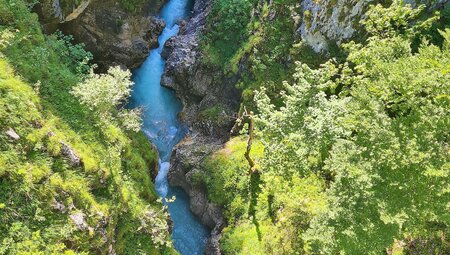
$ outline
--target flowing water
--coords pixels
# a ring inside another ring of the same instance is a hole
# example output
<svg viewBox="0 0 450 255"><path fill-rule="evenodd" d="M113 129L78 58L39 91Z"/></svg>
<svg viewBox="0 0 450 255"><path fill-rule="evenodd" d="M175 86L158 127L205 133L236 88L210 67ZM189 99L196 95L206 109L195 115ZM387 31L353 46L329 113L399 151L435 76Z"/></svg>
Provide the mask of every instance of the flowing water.
<svg viewBox="0 0 450 255"><path fill-rule="evenodd" d="M209 232L189 210L189 197L183 190L169 186L167 176L171 152L173 148L184 136L186 132L186 128L178 120L177 115L182 108L181 104L172 91L160 85L161 76L164 71L164 61L160 55L166 41L171 37L177 34L179 29L177 21L186 17L189 13L192 6L192 0L169 0L162 9L160 15L165 22L166 26L159 38L159 48L152 51L150 55L140 68L133 72L133 80L135 83L130 104L131 107L144 107L143 121L144 119L143 131L158 149L160 157L160 169L155 181L156 192L162 197L167 198L176 197L176 202L166 203L173 222L172 238L175 248L183 255L190 255L203 254L208 236Z"/></svg>

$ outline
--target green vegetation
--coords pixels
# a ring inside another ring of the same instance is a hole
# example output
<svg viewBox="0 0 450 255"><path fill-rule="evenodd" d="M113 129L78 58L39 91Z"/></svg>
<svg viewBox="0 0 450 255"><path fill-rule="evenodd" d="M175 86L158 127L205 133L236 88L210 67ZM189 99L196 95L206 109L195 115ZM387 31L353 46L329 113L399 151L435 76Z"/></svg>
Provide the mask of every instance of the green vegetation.
<svg viewBox="0 0 450 255"><path fill-rule="evenodd" d="M146 3L149 1L143 0L119 0L120 5L126 10L130 12L135 12L142 11L141 7Z"/></svg>
<svg viewBox="0 0 450 255"><path fill-rule="evenodd" d="M98 76L87 73L90 69L88 62L92 56L83 49L82 45L72 45L70 37L59 34L47 36L42 34L36 15L29 12L26 3L20 0L0 0L0 254L107 254L110 248L121 254L154 254L174 252L168 237L167 215L154 190L150 172L157 163L156 153L144 135L133 131L137 126L127 126L120 122L99 120L97 110L102 110L105 115L118 116L113 104L109 109L92 107L89 100L80 100L85 104L80 104L72 94L82 95L88 84L100 84L105 76ZM129 85L129 75L125 72L122 80L111 82L119 86L121 81ZM123 74L116 70L111 76ZM124 94L115 104L126 98Z"/></svg>
<svg viewBox="0 0 450 255"><path fill-rule="evenodd" d="M367 32L367 39L360 43L350 42L330 54L339 58L327 61L295 49L306 47L295 38L287 39L284 46L282 31L288 31L289 22L277 22L281 15L251 28L258 27L263 33L248 33L247 43L241 42L233 52L235 58L225 58L225 73L239 71L232 66L244 60L251 70L243 70L240 87L243 91L243 105L256 110L257 144L252 147L252 156L257 162L257 171L248 173L249 166L244 155L247 142L243 136L232 138L223 149L208 157L202 170L196 177L206 185L211 200L223 206L229 225L225 228L221 241L221 248L225 254L385 254L449 254L450 215L449 211L450 197L448 188L450 169L448 142L450 114L450 32L446 20L448 7L436 17L427 15L422 8L412 9L395 0L390 6L373 5L362 23ZM276 8L277 0L270 6L262 7L255 4L254 10L263 18L265 11ZM205 48L205 58L209 58L212 44ZM267 68L259 70L256 59ZM242 23L253 23L244 16ZM285 56L291 56L292 67ZM266 47L272 51L261 54Z"/></svg>
<svg viewBox="0 0 450 255"><path fill-rule="evenodd" d="M330 43L328 54L316 54L296 35L302 15L309 19L312 13L301 11L298 1L214 0L201 45L204 66L220 72L222 77L236 76L238 88L242 90L241 125L240 135L230 139L222 149L208 156L192 177L194 181L206 187L211 201L223 207L228 226L224 229L220 245L224 254L450 254L449 127L450 123L450 5L437 14L430 13L423 6L413 9L398 1L383 1L384 5L371 6L360 24L366 30L363 37L339 46ZM138 132L141 122L139 111L130 111L123 108L130 93L130 72L112 67L106 74L94 74L90 65L92 55L63 34L43 35L35 15L29 12L28 0L0 0L0 254L107 254L111 248L118 254L176 254L168 237L167 212L155 193L151 177L157 163L157 155L144 135ZM222 105L216 105L200 112L202 119L218 123L227 121ZM119 3L129 11L137 11L143 0L123 0Z"/></svg>
<svg viewBox="0 0 450 255"><path fill-rule="evenodd" d="M114 67L109 69L106 74L95 74L92 69L89 76L81 83L74 87L71 93L80 100L81 104L88 106L90 110L94 112L93 118L98 118L99 123L103 125L108 125L112 123L119 123L123 128L137 132L140 130L142 123L141 117L142 111L138 108L130 110L123 108L126 103L128 98L131 94L131 88L133 84L131 80L131 72L122 70L120 67Z"/></svg>
<svg viewBox="0 0 450 255"><path fill-rule="evenodd" d="M298 25L295 20L300 17L300 8L296 0L277 0L268 2L243 0L217 0L213 2L212 13L209 17L206 34L202 39L203 60L206 65L223 69L223 75L228 76L237 74L241 76L236 86L243 91L242 100L247 107L254 108L253 101L254 91L264 86L276 101L278 92L282 89L279 85L284 81L289 81L295 70L295 65L292 59L301 60L311 66L318 66L327 60L327 56L315 53L310 47L302 43L296 33ZM339 52L332 52L333 55L339 55ZM248 68L243 69L244 65Z"/></svg>
<svg viewBox="0 0 450 255"><path fill-rule="evenodd" d="M206 109L201 112L200 115L203 120L211 121L220 125L220 124L227 123L229 119L229 114L228 116L224 109L224 108L218 105L216 105L214 106Z"/></svg>
<svg viewBox="0 0 450 255"><path fill-rule="evenodd" d="M247 143L245 135L231 139L222 150L216 152L205 160L205 172L202 178L206 183L210 200L215 203L225 206L225 212L230 220L237 219L247 211L248 204L249 176L243 174L248 168L248 164L243 155L244 155ZM262 157L263 151L263 147L261 143L253 145L252 156L258 158ZM225 195L223 190L227 190Z"/></svg>
<svg viewBox="0 0 450 255"><path fill-rule="evenodd" d="M258 1L252 0L215 0L209 17L208 28L207 27L208 33L205 34L204 42L203 44L205 52L208 57L206 61L211 64L220 66L227 63L233 56L240 47L243 42L247 40L250 34L247 27L251 24L250 15L253 5Z"/></svg>

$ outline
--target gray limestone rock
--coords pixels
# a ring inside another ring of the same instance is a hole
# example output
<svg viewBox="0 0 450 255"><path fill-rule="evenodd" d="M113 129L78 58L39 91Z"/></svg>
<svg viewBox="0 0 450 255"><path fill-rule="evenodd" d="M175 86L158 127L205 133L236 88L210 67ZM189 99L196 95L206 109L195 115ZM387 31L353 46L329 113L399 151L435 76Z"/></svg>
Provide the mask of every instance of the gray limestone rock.
<svg viewBox="0 0 450 255"><path fill-rule="evenodd" d="M20 139L20 136L11 128L9 128L5 133L7 136L11 138L11 139L16 141Z"/></svg>

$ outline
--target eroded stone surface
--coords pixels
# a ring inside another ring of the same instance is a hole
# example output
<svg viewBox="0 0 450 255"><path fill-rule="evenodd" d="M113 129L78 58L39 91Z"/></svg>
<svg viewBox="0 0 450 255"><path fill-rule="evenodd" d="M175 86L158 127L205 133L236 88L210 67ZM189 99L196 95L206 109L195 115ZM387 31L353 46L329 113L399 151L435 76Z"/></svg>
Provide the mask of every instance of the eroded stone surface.
<svg viewBox="0 0 450 255"><path fill-rule="evenodd" d="M363 28L360 22L364 17L369 5L381 3L383 1L375 0L324 0L320 1L310 0L305 0L301 2L302 16L302 21L298 30L303 40L313 48L317 52L319 52L327 50L329 42L340 44L353 38L361 32ZM444 4L450 2L447 0L406 0L405 3L409 4L414 8L424 3L427 11L431 12L441 8Z"/></svg>
<svg viewBox="0 0 450 255"><path fill-rule="evenodd" d="M93 53L96 62L100 67L101 70L105 70L108 66L120 65L130 68L138 67L146 58L152 48L158 47L158 38L164 27L164 22L156 17L161 3L155 4L150 3L145 3L141 8L149 11L133 12L127 11L119 4L111 0L102 1L98 0L85 0L81 1L67 0L44 0L35 8L39 15L44 29L47 33L51 33L58 29L62 30L65 34L69 34L73 35L77 42L83 42L87 50Z"/></svg>
<svg viewBox="0 0 450 255"><path fill-rule="evenodd" d="M179 144L174 149L171 160L171 166L168 177L171 185L182 187L188 194L190 198L190 208L193 213L200 218L201 222L212 230L211 235L208 241L205 254L220 254L219 243L221 232L226 223L222 213L222 209L218 206L208 201L206 188L201 183L197 183L192 176L202 168L203 161L205 157L222 148L222 143L216 139L199 134L193 134L191 133Z"/></svg>

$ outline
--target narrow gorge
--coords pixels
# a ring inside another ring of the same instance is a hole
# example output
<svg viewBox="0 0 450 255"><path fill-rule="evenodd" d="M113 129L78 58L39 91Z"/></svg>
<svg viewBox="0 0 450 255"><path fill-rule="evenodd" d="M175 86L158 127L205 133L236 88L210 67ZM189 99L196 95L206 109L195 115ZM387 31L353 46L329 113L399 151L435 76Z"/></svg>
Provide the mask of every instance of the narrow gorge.
<svg viewBox="0 0 450 255"><path fill-rule="evenodd" d="M179 121L178 115L182 108L181 104L176 97L173 91L160 85L160 80L165 68L165 62L161 56L162 51L167 40L178 33L180 27L177 23L188 16L193 4L188 0L169 0L161 10L160 15L165 24L165 28L158 40L160 46L152 51L146 61L139 68L134 71L133 78L134 84L130 107L143 107L143 131L159 151L159 170L155 180L155 186L158 193L165 201L173 224L171 237L175 247L181 254L188 255L203 254L210 231L191 213L189 203L189 196L180 188L170 186L168 180L169 163L173 147L186 135L187 127Z"/></svg>
<svg viewBox="0 0 450 255"><path fill-rule="evenodd" d="M243 255L290 254L450 255L450 135L450 0L0 0L0 255L157 255Z"/></svg>

